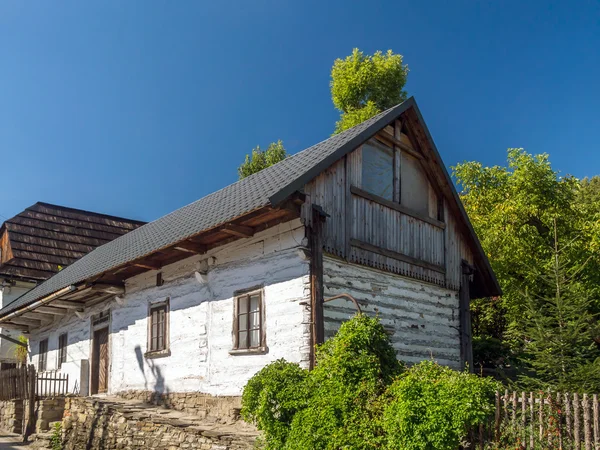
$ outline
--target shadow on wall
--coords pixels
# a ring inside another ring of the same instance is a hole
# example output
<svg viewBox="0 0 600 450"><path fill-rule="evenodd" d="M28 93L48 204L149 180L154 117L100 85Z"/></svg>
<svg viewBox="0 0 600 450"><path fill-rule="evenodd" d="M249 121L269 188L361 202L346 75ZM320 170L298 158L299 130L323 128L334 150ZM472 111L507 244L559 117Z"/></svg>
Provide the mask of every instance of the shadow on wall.
<svg viewBox="0 0 600 450"><path fill-rule="evenodd" d="M144 356L140 345L135 345L135 352L138 366L144 378L144 382L145 390L148 391L148 381L144 367L144 363L145 361L149 368L154 379L152 391L159 395L168 394L168 389L166 388L164 376L162 374L160 367L156 366L153 360L144 358Z"/></svg>

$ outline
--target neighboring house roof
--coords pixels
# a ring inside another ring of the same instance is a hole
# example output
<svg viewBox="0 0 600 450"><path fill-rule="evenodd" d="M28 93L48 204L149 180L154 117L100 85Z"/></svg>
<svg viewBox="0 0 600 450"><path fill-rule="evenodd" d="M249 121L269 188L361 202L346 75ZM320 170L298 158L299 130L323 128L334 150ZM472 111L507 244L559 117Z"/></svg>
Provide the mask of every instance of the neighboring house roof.
<svg viewBox="0 0 600 450"><path fill-rule="evenodd" d="M434 144L413 98L406 101L350 129L331 137L276 164L213 193L97 248L0 311L1 317L67 287L79 283L166 248L208 230L229 222L243 215L267 206L279 205L296 192L301 190L307 182L372 136L407 110L414 108L432 149L443 171L454 198L457 203L473 244L477 251L476 259L484 270L490 295L500 295L500 289L483 251Z"/></svg>
<svg viewBox="0 0 600 450"><path fill-rule="evenodd" d="M48 279L65 267L70 265L94 249L139 227L146 222L137 221L40 202L38 202L2 224L0 228L0 243L2 251L0 259L0 276L39 282Z"/></svg>

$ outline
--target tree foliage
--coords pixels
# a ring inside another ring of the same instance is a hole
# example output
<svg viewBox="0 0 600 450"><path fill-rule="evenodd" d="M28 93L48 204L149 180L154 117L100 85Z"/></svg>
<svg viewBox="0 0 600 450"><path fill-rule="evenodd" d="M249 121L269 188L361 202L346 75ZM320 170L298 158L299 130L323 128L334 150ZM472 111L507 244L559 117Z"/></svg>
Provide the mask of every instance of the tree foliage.
<svg viewBox="0 0 600 450"><path fill-rule="evenodd" d="M318 450L357 449L407 449L456 448L468 426L484 419L493 404L490 399L496 388L494 382L468 374L460 374L431 362L422 363L408 370L396 359L395 352L384 329L378 320L360 314L342 325L336 336L317 348L317 364L315 369L309 372L294 364L279 360L265 367L248 382L242 397L242 416L263 431L265 448L270 449ZM433 439L419 440L426 427L432 432ZM404 418L404 409L419 412L408 418ZM436 442L443 442L449 447L431 447ZM441 398L448 409L440 408L438 404Z"/></svg>
<svg viewBox="0 0 600 450"><path fill-rule="evenodd" d="M588 187L572 176L561 176L553 170L547 154L533 156L522 149L509 149L507 167L485 167L477 162L465 162L454 167L454 176L462 189L461 198L503 289L502 299L484 299L473 303L472 308L477 356L480 362L492 362L497 365L510 364L524 370L531 370L541 353L531 353L531 342L542 322L533 319L533 311L543 311L556 296L555 282L549 283L556 272L556 242L565 243L560 248L560 269L571 285L560 299L570 306L575 302L593 317L599 311L600 261L599 255L600 233L598 206L593 200L598 192L598 183L590 182ZM559 321L545 323L546 333L554 333ZM588 332L585 342L580 342L582 351L593 343L593 338ZM557 347L548 347L545 351L550 359L557 354ZM546 385L551 387L560 381L547 376Z"/></svg>
<svg viewBox="0 0 600 450"><path fill-rule="evenodd" d="M332 68L330 85L333 104L340 112L341 116L336 125L335 134L352 127L389 108L406 100L406 93L403 88L406 83L408 72L408 66L404 64L402 55L396 54L389 50L385 53L378 51L372 55L366 55L356 47L350 55L344 59L336 59Z"/></svg>
<svg viewBox="0 0 600 450"><path fill-rule="evenodd" d="M255 147L250 154L246 155L244 163L239 166L238 171L239 179L242 179L273 165L281 161L288 156L281 140L277 140L279 141L271 143L264 151L259 146Z"/></svg>
<svg viewBox="0 0 600 450"><path fill-rule="evenodd" d="M19 345L15 345L13 350L14 356L17 361L22 364L26 364L28 357L28 340L25 336L21 335L17 339L26 346Z"/></svg>
<svg viewBox="0 0 600 450"><path fill-rule="evenodd" d="M594 339L598 335L598 325L589 293L575 275L586 267L574 265L563 257L564 250L570 243L563 244L558 240L556 224L554 230L555 236L554 265L549 273L540 273L538 279L552 295L544 298L534 299L527 290L524 295L528 304L523 317L526 327L526 338L524 345L522 359L528 372L520 376L520 382L528 387L546 389L551 388L561 391L582 391L597 392L600 388L600 351Z"/></svg>

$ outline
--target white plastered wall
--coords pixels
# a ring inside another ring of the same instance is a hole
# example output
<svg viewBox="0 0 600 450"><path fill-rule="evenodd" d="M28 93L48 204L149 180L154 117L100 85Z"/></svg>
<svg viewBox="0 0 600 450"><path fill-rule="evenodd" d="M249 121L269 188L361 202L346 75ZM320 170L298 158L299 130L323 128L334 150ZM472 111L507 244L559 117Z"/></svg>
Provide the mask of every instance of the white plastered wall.
<svg viewBox="0 0 600 450"><path fill-rule="evenodd" d="M253 237L229 244L205 255L194 256L162 268L163 286L156 286L156 271L150 271L126 281L126 294L115 300L85 310L83 318L71 315L31 335L32 362L37 364L39 341L47 337L49 341L48 370L57 369L58 335L68 331L67 363L60 370L69 373L71 389L80 384L81 360L90 360L91 334L90 317L102 310L111 309L109 347L110 359L109 394L127 390L152 390L160 392L198 391L216 395L239 395L248 379L268 363L280 358L307 366L310 353L310 315L306 305L310 298L309 264L300 249L305 230L298 219L258 233ZM232 355L233 296L236 291L250 288L261 285L264 291L266 340L268 351L264 354ZM170 298L170 356L151 359L143 356L147 349L147 326L148 304ZM209 268L206 278L199 281L194 272L206 267L206 260Z"/></svg>

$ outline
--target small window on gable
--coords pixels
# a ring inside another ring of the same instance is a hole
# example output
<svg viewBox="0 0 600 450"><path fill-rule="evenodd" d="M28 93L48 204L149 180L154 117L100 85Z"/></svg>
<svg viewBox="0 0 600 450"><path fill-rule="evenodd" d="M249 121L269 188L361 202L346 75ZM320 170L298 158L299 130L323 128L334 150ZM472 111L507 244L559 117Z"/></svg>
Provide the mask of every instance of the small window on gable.
<svg viewBox="0 0 600 450"><path fill-rule="evenodd" d="M65 333L59 336L58 349L58 366L59 370L61 368L63 363L67 361L67 351L68 335L69 334Z"/></svg>
<svg viewBox="0 0 600 450"><path fill-rule="evenodd" d="M429 181L418 160L412 156L402 151L401 170L400 178L401 182L401 204L409 209L426 217L429 216Z"/></svg>
<svg viewBox="0 0 600 450"><path fill-rule="evenodd" d="M149 308L148 327L148 340L146 356L164 356L168 355L169 349L169 299L165 300L166 301L151 304Z"/></svg>
<svg viewBox="0 0 600 450"><path fill-rule="evenodd" d="M261 289L236 296L234 300L234 350L245 351L262 351L265 347L263 296Z"/></svg>
<svg viewBox="0 0 600 450"><path fill-rule="evenodd" d="M377 146L373 143L368 143L362 146L362 189L368 192L391 201L394 197L394 151L382 144Z"/></svg>
<svg viewBox="0 0 600 450"><path fill-rule="evenodd" d="M44 339L39 342L38 359L38 371L41 372L46 371L47 367L48 342L48 338Z"/></svg>

